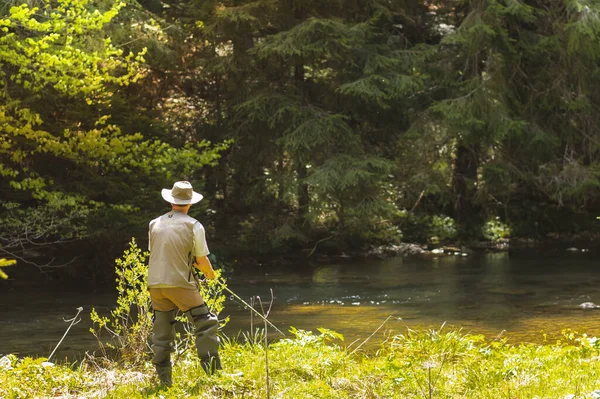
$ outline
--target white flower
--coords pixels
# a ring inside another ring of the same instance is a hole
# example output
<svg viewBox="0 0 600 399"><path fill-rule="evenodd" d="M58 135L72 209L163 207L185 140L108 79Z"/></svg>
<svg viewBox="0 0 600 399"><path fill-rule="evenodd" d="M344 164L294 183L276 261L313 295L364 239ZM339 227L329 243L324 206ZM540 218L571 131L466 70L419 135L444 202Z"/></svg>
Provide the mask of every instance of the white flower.
<svg viewBox="0 0 600 399"><path fill-rule="evenodd" d="M0 359L0 369L6 370L10 370L13 369L11 359L10 360L9 356L5 356L1 358Z"/></svg>

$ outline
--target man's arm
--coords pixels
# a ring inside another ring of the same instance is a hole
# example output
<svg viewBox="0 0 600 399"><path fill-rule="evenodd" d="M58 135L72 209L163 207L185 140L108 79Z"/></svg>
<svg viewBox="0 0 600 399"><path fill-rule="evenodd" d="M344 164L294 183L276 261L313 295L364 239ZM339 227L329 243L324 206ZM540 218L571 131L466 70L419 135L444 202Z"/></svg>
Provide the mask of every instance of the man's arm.
<svg viewBox="0 0 600 399"><path fill-rule="evenodd" d="M195 262L194 266L198 269L205 275L207 279L212 280L215 278L214 270L210 261L207 256L209 252L206 242L205 236L205 232L203 226L198 222L196 222L193 229L194 233L194 254L196 262Z"/></svg>
<svg viewBox="0 0 600 399"><path fill-rule="evenodd" d="M197 262L193 265L205 275L207 279L211 280L215 279L215 276L213 268L211 263L207 256L197 256L195 257L196 261Z"/></svg>

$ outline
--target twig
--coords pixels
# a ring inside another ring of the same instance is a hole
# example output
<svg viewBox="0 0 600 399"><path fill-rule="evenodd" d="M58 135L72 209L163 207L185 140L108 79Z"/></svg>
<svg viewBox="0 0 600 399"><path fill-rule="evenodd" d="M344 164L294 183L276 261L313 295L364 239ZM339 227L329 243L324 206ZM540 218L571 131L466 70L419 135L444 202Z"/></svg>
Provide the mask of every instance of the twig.
<svg viewBox="0 0 600 399"><path fill-rule="evenodd" d="M261 310L265 316L264 319L265 323L264 325L265 331L264 335L265 357L266 384L267 399L270 399L270 387L269 376L268 353L268 332L267 319L270 313L274 298L272 289L270 289L271 299L268 311L265 314L262 302L258 296L257 297L261 306Z"/></svg>
<svg viewBox="0 0 600 399"><path fill-rule="evenodd" d="M414 210L418 205L423 197L425 193L425 190L423 190L418 198L416 202L410 210L409 212L412 213Z"/></svg>
<svg viewBox="0 0 600 399"><path fill-rule="evenodd" d="M253 319L253 313L250 309L250 322L251 326L250 333L250 338L252 342L253 344L255 340L254 338L254 334ZM254 306L254 297L251 297L250 300L252 306Z"/></svg>
<svg viewBox="0 0 600 399"><path fill-rule="evenodd" d="M417 387L423 398L427 399L427 396L424 388L419 380L419 378L415 378L415 381L417 385ZM411 362L411 366L410 366L413 373L416 377L416 371L414 366Z"/></svg>
<svg viewBox="0 0 600 399"><path fill-rule="evenodd" d="M71 319L62 319L66 322L71 322L71 323L67 329L63 336L47 359L47 361L49 361L65 338L71 328L74 324L78 324L81 320L82 319L76 320L79 315L83 310L82 306L77 308L78 311L76 315L76 316Z"/></svg>
<svg viewBox="0 0 600 399"><path fill-rule="evenodd" d="M32 265L39 269L41 272L45 268L58 268L65 267L69 265L79 258L80 256L75 257L65 263L58 265L52 265L52 264L56 258L52 258L48 263L41 265L35 262L29 261L22 257L17 255L16 252L7 250L3 248L0 248L0 251L8 255L9 256L17 259L24 263Z"/></svg>
<svg viewBox="0 0 600 399"><path fill-rule="evenodd" d="M287 335L284 333L273 324L269 321L259 312L253 307L236 294L232 291L220 281L217 281L217 283L221 284L222 288L228 292L235 298L241 302L242 304L246 306L258 316L262 319L283 336Z"/></svg>
<svg viewBox="0 0 600 399"><path fill-rule="evenodd" d="M358 346L349 354L351 355L353 354L359 349L376 334L389 320L391 317L392 319L392 315L391 315L386 318L386 319L373 333Z"/></svg>
<svg viewBox="0 0 600 399"><path fill-rule="evenodd" d="M349 350L353 345L359 341L359 339L357 339L355 340L349 344L346 348L346 350Z"/></svg>
<svg viewBox="0 0 600 399"><path fill-rule="evenodd" d="M433 390L431 378L431 368L428 368L428 376L429 394L429 399L432 399L433 395Z"/></svg>
<svg viewBox="0 0 600 399"><path fill-rule="evenodd" d="M333 235L328 237L327 237L318 241L317 242L311 251L308 255L307 257L311 257L314 253L316 250L318 245L321 243L331 239L335 237L335 235Z"/></svg>

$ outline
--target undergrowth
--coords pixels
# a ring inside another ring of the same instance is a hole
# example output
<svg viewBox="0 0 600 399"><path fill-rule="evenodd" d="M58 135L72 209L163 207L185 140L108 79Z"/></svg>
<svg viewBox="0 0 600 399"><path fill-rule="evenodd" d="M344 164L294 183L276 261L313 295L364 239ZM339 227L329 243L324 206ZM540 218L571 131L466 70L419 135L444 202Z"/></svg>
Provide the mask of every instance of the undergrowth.
<svg viewBox="0 0 600 399"><path fill-rule="evenodd" d="M269 344L270 394L273 398L458 398L480 399L501 398L600 398L600 340L566 333L564 340L550 345L510 345L504 341L487 342L482 336L465 335L459 331L413 331L392 337L380 346L376 353L351 353L338 338L338 334L323 329L319 334L294 329L291 337ZM78 364L44 365L44 359L19 358L9 355L0 359L0 398L60 397L65 398L142 398L151 397L174 398L266 398L264 345L257 339L245 342L226 339L222 349L224 373L210 377L205 375L196 358L188 352L174 364L174 386L168 389L158 388L151 364L147 361L136 371L122 367L103 368L89 358ZM233 376L232 372L243 372L243 376Z"/></svg>

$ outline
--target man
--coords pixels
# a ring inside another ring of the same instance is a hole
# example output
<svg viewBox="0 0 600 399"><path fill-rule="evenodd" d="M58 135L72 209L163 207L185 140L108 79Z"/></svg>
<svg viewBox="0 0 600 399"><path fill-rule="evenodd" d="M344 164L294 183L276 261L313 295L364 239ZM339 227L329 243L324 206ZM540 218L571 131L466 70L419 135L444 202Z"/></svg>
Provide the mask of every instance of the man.
<svg viewBox="0 0 600 399"><path fill-rule="evenodd" d="M204 228L198 221L187 214L192 204L199 202L204 196L193 191L192 185L187 180L174 183L172 190L163 189L161 194L164 199L171 204L171 211L151 221L149 225L149 249L150 253L148 277L148 285L154 311L152 348L154 355L153 361L162 385L172 386L172 369L170 355L174 350L173 345L175 337L175 315L178 307L193 325L197 351L202 366L209 375L221 368L218 352L219 340L217 334L219 322L216 316L209 311L199 292L192 268L196 267L209 279L215 279L214 271L208 257L209 251L206 243Z"/></svg>

